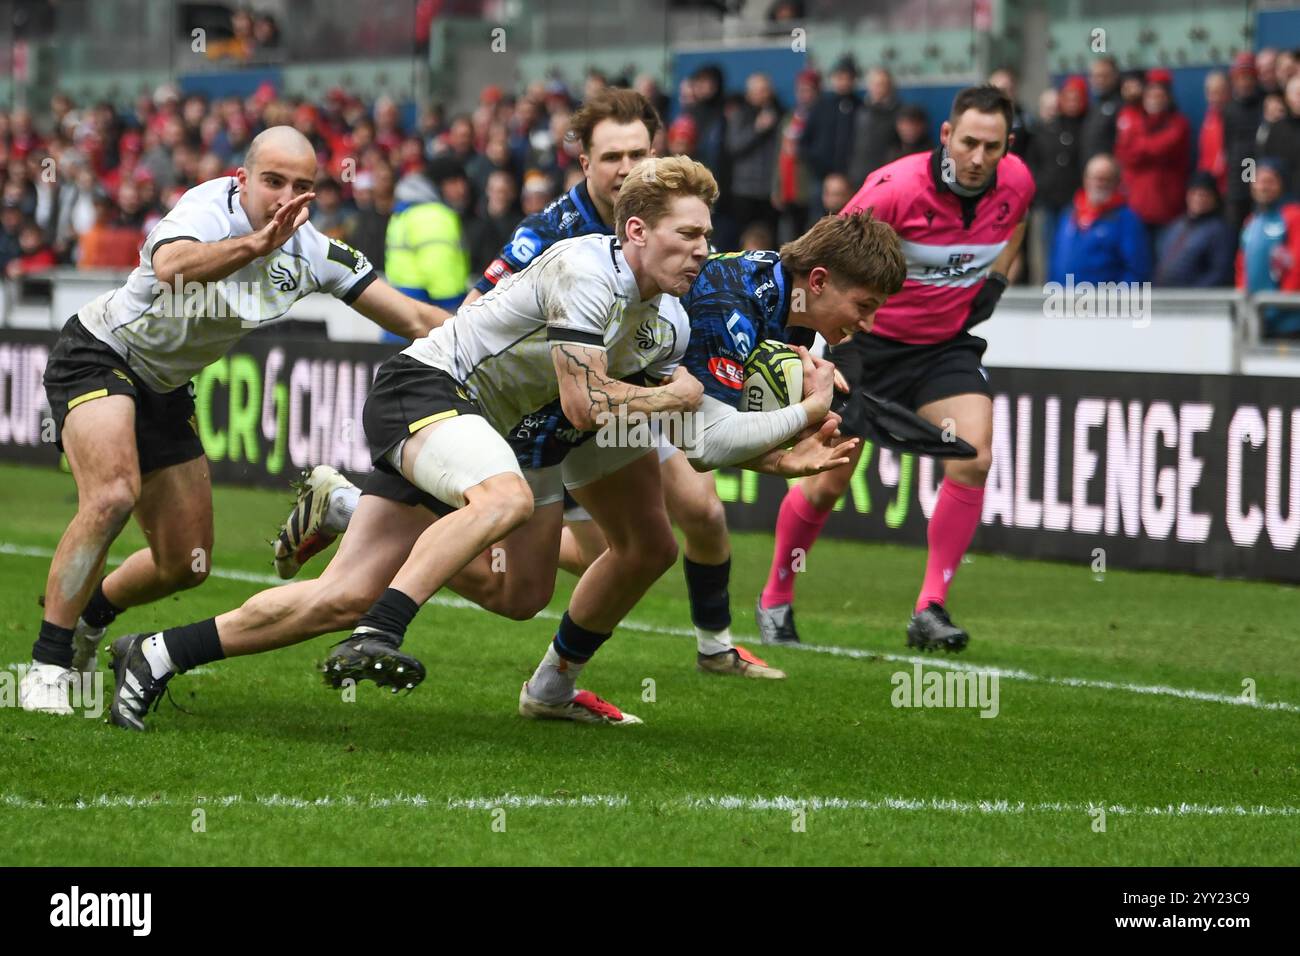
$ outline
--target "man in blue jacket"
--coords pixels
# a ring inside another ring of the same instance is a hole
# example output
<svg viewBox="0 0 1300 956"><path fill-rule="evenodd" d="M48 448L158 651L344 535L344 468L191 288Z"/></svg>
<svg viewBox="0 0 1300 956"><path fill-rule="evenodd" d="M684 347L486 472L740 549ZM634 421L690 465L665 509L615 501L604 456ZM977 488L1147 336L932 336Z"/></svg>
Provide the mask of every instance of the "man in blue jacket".
<svg viewBox="0 0 1300 956"><path fill-rule="evenodd" d="M1231 287L1233 280L1233 257L1234 237L1221 211L1218 191L1214 176L1202 170L1193 176L1186 194L1187 212L1169 226L1160 244L1154 280L1155 285L1169 287Z"/></svg>
<svg viewBox="0 0 1300 956"><path fill-rule="evenodd" d="M1151 279L1151 266L1148 239L1143 223L1128 206L1119 190L1119 169L1113 158L1107 154L1099 154L1090 160L1085 168L1082 187L1076 195L1072 210L1061 218L1053 248L1048 280L1065 284L1069 275L1074 283L1143 282Z"/></svg>

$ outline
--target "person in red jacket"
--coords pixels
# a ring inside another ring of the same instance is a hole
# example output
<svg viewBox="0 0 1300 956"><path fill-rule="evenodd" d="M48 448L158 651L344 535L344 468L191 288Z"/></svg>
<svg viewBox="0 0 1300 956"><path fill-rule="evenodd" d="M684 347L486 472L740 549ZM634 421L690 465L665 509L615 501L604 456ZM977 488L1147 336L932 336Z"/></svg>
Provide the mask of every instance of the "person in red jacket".
<svg viewBox="0 0 1300 956"><path fill-rule="evenodd" d="M1207 106L1198 141L1198 170L1212 174L1221 195L1225 192L1227 184L1227 161L1224 141L1223 108L1230 99L1230 93L1226 75L1220 71L1208 73L1205 79L1204 88Z"/></svg>
<svg viewBox="0 0 1300 956"><path fill-rule="evenodd" d="M1164 229L1184 212L1191 151L1191 131L1187 118L1174 106L1170 93L1171 76L1167 70L1152 70L1148 75L1142 101L1142 112L1124 110L1118 119L1115 155L1122 168L1122 179L1130 206L1147 227L1151 241L1155 243Z"/></svg>

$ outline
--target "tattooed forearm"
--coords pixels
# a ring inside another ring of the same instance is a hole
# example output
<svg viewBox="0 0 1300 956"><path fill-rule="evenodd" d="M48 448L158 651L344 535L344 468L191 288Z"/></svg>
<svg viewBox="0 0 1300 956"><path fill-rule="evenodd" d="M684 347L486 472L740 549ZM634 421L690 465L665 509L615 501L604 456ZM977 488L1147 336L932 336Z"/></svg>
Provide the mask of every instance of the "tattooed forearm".
<svg viewBox="0 0 1300 956"><path fill-rule="evenodd" d="M598 427L601 416L613 413L622 405L629 412L653 413L681 409L681 400L667 387L641 387L610 378L604 366L604 352L566 343L554 346L553 353L559 353L555 363L559 379L561 400L566 414L579 428L590 429Z"/></svg>

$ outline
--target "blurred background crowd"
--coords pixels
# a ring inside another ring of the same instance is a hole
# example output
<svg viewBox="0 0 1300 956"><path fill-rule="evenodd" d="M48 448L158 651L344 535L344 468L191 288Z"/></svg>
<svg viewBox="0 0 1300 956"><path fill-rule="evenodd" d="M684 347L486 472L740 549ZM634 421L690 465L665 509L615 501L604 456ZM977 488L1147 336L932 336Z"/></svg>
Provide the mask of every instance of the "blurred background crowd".
<svg viewBox="0 0 1300 956"><path fill-rule="evenodd" d="M796 75L793 100L785 103L767 73L748 73L741 92L730 93L721 67L703 63L672 90L662 89L654 74L612 75L592 68L579 86L554 77L514 88L484 84L473 109L459 114L430 104L418 110L384 95L365 102L340 84L315 100L286 93L267 80L250 95L205 96L166 83L126 108L56 93L36 115L26 108L0 110L0 268L11 278L61 265L123 268L135 265L143 237L187 188L236 170L252 137L268 125L292 124L316 144L321 173L311 219L323 232L353 244L382 267L388 217L401 201L439 201L455 213L465 275L451 278L464 289L494 257L523 216L537 211L583 177L568 120L583 99L606 85L634 86L655 104L666 122L654 142L658 154L687 154L710 166L723 188L714 221L718 248L769 248L798 235L815 217L840 209L871 171L906 154L934 149L939 117L900 96L891 70L845 56L821 70L809 66ZM1205 112L1196 126L1179 108L1168 69L1124 70L1113 56L1094 55L1083 71L1057 80L1032 103L1022 103L1015 69L1002 66L986 76L1018 103L1012 151L1028 164L1038 184L1030 240L1012 278L1021 283L1151 281L1157 286L1300 290L1300 160L1300 51L1265 48L1236 55L1229 68L1204 77ZM280 48L280 28L273 16L244 9L234 11L230 36L206 48L210 59L255 62ZM792 4L772 4L770 20L779 25Z"/></svg>

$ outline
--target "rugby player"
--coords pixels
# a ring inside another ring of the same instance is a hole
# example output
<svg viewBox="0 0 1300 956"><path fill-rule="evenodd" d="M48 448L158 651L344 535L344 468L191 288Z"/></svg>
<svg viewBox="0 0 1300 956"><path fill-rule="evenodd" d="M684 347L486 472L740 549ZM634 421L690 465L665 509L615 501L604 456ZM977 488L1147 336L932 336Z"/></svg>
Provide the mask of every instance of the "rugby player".
<svg viewBox="0 0 1300 956"><path fill-rule="evenodd" d="M110 716L120 726L143 730L143 716L175 672L226 656L258 652L356 624L353 634L335 647L325 665L332 682L368 677L393 689L415 686L424 676L423 664L399 650L406 628L422 603L493 542L503 542L507 564L537 578L532 607L516 607L510 616L531 617L548 601L553 587L560 521L558 466L522 475L516 455L502 437L523 412L558 395L567 416L588 428L615 408L666 412L695 410L703 386L681 367L666 386L642 387L617 380L640 372L663 373L680 361L689 335L677 300L659 293L686 292L705 260L715 182L704 167L687 159L660 160L619 198L619 239L595 236L563 241L383 367L367 403L364 423L376 465L341 546L321 578L262 592L231 613L153 635L128 635L113 643L118 684ZM545 658L520 693L522 715L616 724L638 722L574 683L583 666L630 607L677 556L660 493L657 451L645 446L594 453L594 480L574 488L603 523L612 545L584 575ZM845 461L851 444L837 440L831 415L833 368L806 355L805 400L773 413L707 415L697 453L704 467L742 462L784 475L810 474ZM521 576L508 577L517 601ZM780 447L805 432L792 449Z"/></svg>
<svg viewBox="0 0 1300 956"><path fill-rule="evenodd" d="M898 231L907 259L907 282L876 315L875 328L827 351L849 386L902 404L939 428L950 426L978 452L973 459L944 459L944 477L929 525L926 571L907 631L908 647L960 651L968 642L968 633L953 623L946 608L948 588L981 520L985 481L991 460L992 406L988 374L980 362L987 343L967 330L990 316L1007 283L1006 272L1020 248L1035 184L1021 159L1007 153L1014 107L1004 93L989 85L960 90L941 129L941 145L932 152L910 155L872 172L841 214L866 210ZM813 477L790 489L780 508L770 577L757 602L756 618L764 643L798 643L793 614L796 557L811 549L837 501L846 490L862 448L845 467ZM845 434L871 435L858 413L862 406L851 397L841 407Z"/></svg>
<svg viewBox="0 0 1300 956"><path fill-rule="evenodd" d="M403 336L423 335L446 314L407 298L380 280L365 257L342 242L324 237L307 221L317 172L316 155L308 140L291 127L279 125L257 135L236 175L209 181L187 191L145 239L138 265L123 286L92 300L67 322L49 357L44 380L61 450L65 452L79 491L78 509L55 551L44 595L44 616L19 693L24 709L68 715L72 676L94 671L96 648L108 625L124 610L200 584L209 572L213 539L209 469L197 431L191 377L224 354L247 332L283 315L299 298L316 291L331 293L383 327ZM107 550L133 512L149 543L106 577L100 578Z"/></svg>
<svg viewBox="0 0 1300 956"><path fill-rule="evenodd" d="M554 243L573 236L614 234L614 208L620 190L634 163L651 155L651 144L662 123L653 106L637 91L610 87L590 99L573 117L572 130L583 146L579 158L586 178L539 213L525 218L467 297L468 304L503 280L521 270ZM773 677L783 674L742 648L733 654L729 590L730 545L724 510L712 474L699 474L667 440L660 445L661 474L669 515L685 536L683 565L697 641L697 665L716 674ZM298 501L278 533L274 546L277 572L284 578L292 578L307 559L327 546L344 530L360 491L330 466L318 466L298 487ZM561 540L560 566L579 576L606 548L606 539L586 509L573 500L565 511L566 527ZM531 412L510 438L520 451L522 467L545 467L553 462L539 455L556 431L574 432L557 404Z"/></svg>

